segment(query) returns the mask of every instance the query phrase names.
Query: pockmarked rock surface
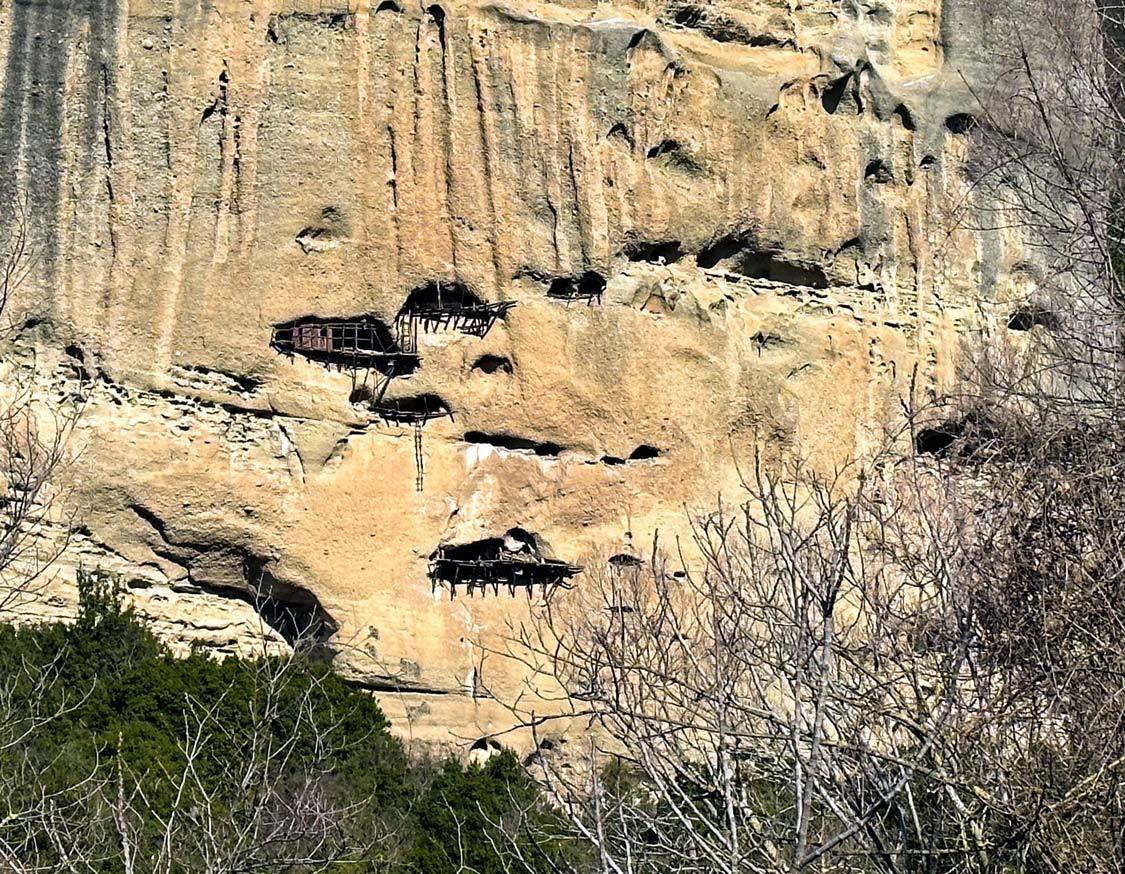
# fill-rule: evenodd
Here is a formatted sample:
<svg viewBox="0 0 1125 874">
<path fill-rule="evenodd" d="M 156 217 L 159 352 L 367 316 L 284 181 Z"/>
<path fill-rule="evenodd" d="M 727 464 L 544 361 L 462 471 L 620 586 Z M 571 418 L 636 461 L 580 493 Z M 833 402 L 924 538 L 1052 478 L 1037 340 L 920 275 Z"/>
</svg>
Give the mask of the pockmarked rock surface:
<svg viewBox="0 0 1125 874">
<path fill-rule="evenodd" d="M 1013 233 L 970 231 L 962 216 L 975 208 L 964 166 L 972 135 L 972 82 L 988 75 L 979 47 L 981 27 L 963 0 L 798 0 L 410 3 L 397 0 L 18 0 L 0 5 L 0 152 L 4 222 L 24 204 L 36 261 L 13 306 L 20 327 L 3 365 L 33 376 L 45 405 L 80 404 L 70 498 L 80 524 L 48 592 L 30 608 L 45 616 L 72 611 L 74 568 L 100 565 L 121 573 L 138 605 L 178 647 L 200 642 L 222 652 L 288 647 L 298 627 L 332 648 L 339 667 L 378 694 L 403 731 L 421 739 L 474 738 L 504 727 L 507 714 L 487 693 L 519 686 L 516 667 L 486 654 L 553 584 L 582 585 L 583 568 L 680 540 L 689 560 L 688 513 L 738 493 L 739 465 L 760 445 L 801 450 L 827 462 L 871 449 L 911 389 L 923 400 L 950 382 L 963 332 L 997 322 L 1034 292 L 1035 274 Z"/>
</svg>

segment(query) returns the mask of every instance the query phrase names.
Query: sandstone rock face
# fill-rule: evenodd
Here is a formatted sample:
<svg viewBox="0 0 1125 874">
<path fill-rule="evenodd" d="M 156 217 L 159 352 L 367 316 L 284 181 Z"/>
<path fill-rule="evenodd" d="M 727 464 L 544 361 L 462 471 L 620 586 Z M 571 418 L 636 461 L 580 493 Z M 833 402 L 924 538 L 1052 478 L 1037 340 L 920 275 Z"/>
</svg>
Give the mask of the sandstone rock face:
<svg viewBox="0 0 1125 874">
<path fill-rule="evenodd" d="M 738 463 L 763 444 L 835 459 L 873 447 L 910 387 L 925 398 L 951 379 L 959 333 L 1003 315 L 1030 292 L 1034 276 L 1016 239 L 1002 231 L 970 232 L 961 218 L 973 208 L 963 167 L 974 108 L 967 83 L 988 73 L 976 55 L 977 24 L 957 0 L 773 0 L 525 3 L 310 0 L 18 0 L 0 6 L 4 220 L 24 200 L 37 260 L 16 304 L 23 330 L 4 352 L 7 366 L 32 372 L 47 404 L 81 402 L 72 498 L 82 524 L 39 614 L 71 610 L 74 567 L 101 565 L 121 572 L 141 607 L 178 646 L 200 641 L 225 652 L 287 646 L 298 623 L 332 645 L 342 670 L 373 689 L 414 738 L 474 738 L 504 726 L 506 714 L 484 691 L 515 688 L 520 672 L 483 652 L 541 600 L 542 584 L 475 590 L 430 577 L 435 549 L 487 540 L 583 566 L 680 540 L 690 561 L 687 513 L 738 493 Z M 279 347 L 275 328 L 304 318 L 367 325 L 417 360 L 400 370 L 312 328 Z M 398 318 L 411 291 L 440 287 L 446 309 L 471 300 L 514 304 L 492 323 Z M 442 415 L 414 424 L 419 405 L 437 404 Z"/>
</svg>

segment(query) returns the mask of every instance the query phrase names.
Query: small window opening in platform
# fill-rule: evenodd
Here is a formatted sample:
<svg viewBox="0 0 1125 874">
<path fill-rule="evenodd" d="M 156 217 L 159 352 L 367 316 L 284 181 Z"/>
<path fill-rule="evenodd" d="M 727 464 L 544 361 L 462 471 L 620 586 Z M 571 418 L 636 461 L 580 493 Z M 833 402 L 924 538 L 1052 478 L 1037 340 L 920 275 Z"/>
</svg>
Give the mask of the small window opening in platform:
<svg viewBox="0 0 1125 874">
<path fill-rule="evenodd" d="M 449 329 L 483 338 L 499 318 L 504 318 L 509 310 L 516 305 L 512 302 L 488 303 L 460 281 L 434 281 L 413 290 L 401 307 L 396 322 L 401 337 L 411 337 L 411 348 L 416 348 L 416 335 L 419 328 L 427 332 Z"/>
<path fill-rule="evenodd" d="M 529 596 L 535 585 L 550 589 L 561 586 L 569 589 L 568 580 L 582 571 L 580 566 L 543 556 L 538 537 L 520 528 L 512 528 L 502 536 L 487 538 L 463 544 L 439 546 L 430 557 L 429 575 L 433 585 L 447 584 L 454 596 L 460 586 L 471 595 L 477 590 L 486 592 L 490 587 L 495 595 L 505 586 L 513 596 L 518 588 L 524 589 Z"/>
<path fill-rule="evenodd" d="M 594 271 L 587 271 L 579 276 L 566 276 L 555 278 L 551 283 L 547 292 L 549 298 L 566 301 L 584 301 L 589 305 L 600 303 L 607 284 L 605 278 L 600 274 Z"/>
<path fill-rule="evenodd" d="M 416 371 L 421 362 L 412 345 L 405 346 L 397 341 L 389 327 L 375 316 L 362 315 L 357 317 L 329 318 L 310 316 L 276 325 L 273 329 L 270 346 L 283 354 L 300 356 L 323 364 L 352 370 L 373 369 L 388 377 L 405 376 Z"/>
</svg>

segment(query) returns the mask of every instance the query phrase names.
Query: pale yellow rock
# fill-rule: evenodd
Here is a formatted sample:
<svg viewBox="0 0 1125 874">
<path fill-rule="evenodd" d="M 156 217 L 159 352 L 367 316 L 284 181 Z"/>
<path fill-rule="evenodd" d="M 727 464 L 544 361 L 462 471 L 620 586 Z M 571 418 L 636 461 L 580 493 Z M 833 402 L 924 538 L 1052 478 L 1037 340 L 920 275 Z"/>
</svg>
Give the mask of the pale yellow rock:
<svg viewBox="0 0 1125 874">
<path fill-rule="evenodd" d="M 378 694 L 403 731 L 420 740 L 473 739 L 506 726 L 510 717 L 486 692 L 510 693 L 522 681 L 517 667 L 489 654 L 541 596 L 452 593 L 426 576 L 434 549 L 525 528 L 566 562 L 680 542 L 691 560 L 688 512 L 738 497 L 738 463 L 762 446 L 807 452 L 826 465 L 877 446 L 913 380 L 922 401 L 953 379 L 958 333 L 1001 316 L 1032 289 L 1018 238 L 963 230 L 965 136 L 949 130 L 946 118 L 975 110 L 961 74 L 979 76 L 972 25 L 955 1 L 740 0 L 730 3 L 444 3 L 427 6 L 324 0 L 132 0 L 37 0 L 0 6 L 5 205 L 19 190 L 29 201 L 37 263 L 15 306 L 30 322 L 4 354 L 26 368 L 33 349 L 42 397 L 83 396 L 74 497 L 85 533 L 59 565 L 57 591 L 37 615 L 66 615 L 79 562 L 120 571 L 159 631 L 181 647 L 200 641 L 228 653 L 286 646 L 244 594 L 258 588 L 333 625 L 337 665 Z M 390 325 L 411 288 L 453 279 L 514 308 L 481 339 L 451 331 L 419 334 L 420 370 L 390 383 L 388 398 L 435 393 L 455 413 L 423 427 L 424 487 L 416 491 L 413 428 L 386 424 L 351 398 L 357 376 L 270 348 L 272 326 L 303 316 L 375 316 Z M 601 301 L 564 303 L 546 295 L 553 280 L 589 271 L 605 280 Z M 657 457 L 628 461 L 638 446 L 658 450 Z"/>
</svg>

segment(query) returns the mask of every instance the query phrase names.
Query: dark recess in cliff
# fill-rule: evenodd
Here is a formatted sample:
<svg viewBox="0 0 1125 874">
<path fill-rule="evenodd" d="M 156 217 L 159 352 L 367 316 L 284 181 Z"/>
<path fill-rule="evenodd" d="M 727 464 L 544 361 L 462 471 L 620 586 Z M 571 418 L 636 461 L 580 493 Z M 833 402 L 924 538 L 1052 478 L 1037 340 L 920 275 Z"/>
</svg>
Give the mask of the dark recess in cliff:
<svg viewBox="0 0 1125 874">
<path fill-rule="evenodd" d="M 803 264 L 784 259 L 778 251 L 761 247 L 751 231 L 740 231 L 721 237 L 700 251 L 696 257 L 698 266 L 705 269 L 718 269 L 750 278 L 763 279 L 785 284 L 822 289 L 828 287 L 828 277 L 820 266 Z"/>
<path fill-rule="evenodd" d="M 568 301 L 584 301 L 589 305 L 600 302 L 607 284 L 605 278 L 600 274 L 594 271 L 587 271 L 579 276 L 567 276 L 557 277 L 551 281 L 547 293 L 548 297 L 558 300 Z"/>
</svg>

